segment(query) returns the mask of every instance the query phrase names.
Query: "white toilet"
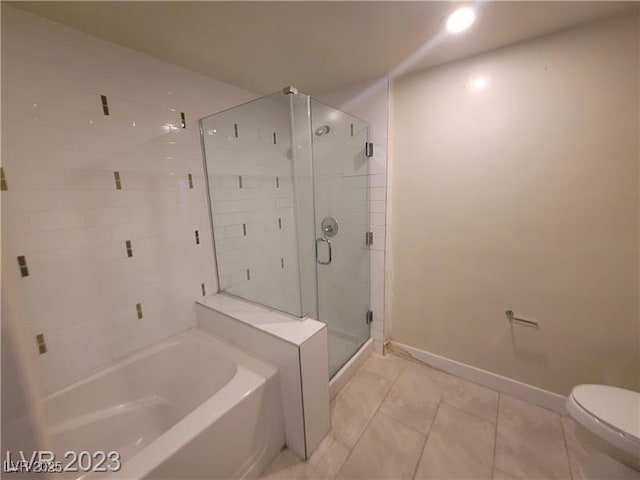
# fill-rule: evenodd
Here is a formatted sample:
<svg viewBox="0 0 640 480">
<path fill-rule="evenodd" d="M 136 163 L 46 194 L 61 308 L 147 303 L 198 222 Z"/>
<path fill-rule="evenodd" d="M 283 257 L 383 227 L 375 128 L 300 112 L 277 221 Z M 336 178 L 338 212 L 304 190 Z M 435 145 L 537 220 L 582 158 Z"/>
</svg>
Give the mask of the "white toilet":
<svg viewBox="0 0 640 480">
<path fill-rule="evenodd" d="M 566 404 L 567 410 L 580 426 L 578 433 L 589 446 L 590 454 L 582 469 L 581 474 L 585 480 L 606 479 L 640 479 L 640 393 L 620 388 L 601 385 L 580 385 L 573 388 Z"/>
</svg>

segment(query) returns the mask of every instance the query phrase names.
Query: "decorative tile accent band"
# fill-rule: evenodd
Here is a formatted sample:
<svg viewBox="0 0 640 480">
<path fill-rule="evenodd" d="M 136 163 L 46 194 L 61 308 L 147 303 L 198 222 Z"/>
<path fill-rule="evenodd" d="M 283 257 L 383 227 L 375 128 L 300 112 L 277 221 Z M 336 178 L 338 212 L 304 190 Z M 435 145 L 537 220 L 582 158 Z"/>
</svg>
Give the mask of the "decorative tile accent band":
<svg viewBox="0 0 640 480">
<path fill-rule="evenodd" d="M 26 261 L 26 257 L 24 256 L 18 256 L 17 259 L 22 277 L 26 277 L 29 276 L 29 272 Z"/>
<path fill-rule="evenodd" d="M 138 319 L 142 319 L 143 317 L 142 307 L 140 303 L 137 303 L 136 306 L 137 317 Z"/>
<path fill-rule="evenodd" d="M 206 292 L 205 283 L 201 283 L 201 292 L 203 297 L 206 296 Z"/>
<path fill-rule="evenodd" d="M 114 171 L 114 177 L 116 188 L 117 190 L 121 190 L 122 188 L 121 182 L 120 175 L 119 171 Z"/>
<path fill-rule="evenodd" d="M 196 245 L 198 245 L 200 244 L 199 231 L 197 230 L 195 230 L 195 239 Z"/>
<path fill-rule="evenodd" d="M 125 245 L 126 243 L 126 248 L 128 258 L 133 256 L 132 244 L 130 240 L 126 240 Z"/>
<path fill-rule="evenodd" d="M 46 343 L 44 338 L 44 334 L 37 334 L 36 338 L 39 354 L 43 354 L 47 352 L 47 350 Z"/>
<path fill-rule="evenodd" d="M 106 95 L 101 95 L 101 100 L 103 112 L 103 114 L 108 116 L 110 114 L 109 112 L 108 101 Z"/>
<path fill-rule="evenodd" d="M 6 180 L 6 178 L 4 172 L 3 167 L 0 167 L 0 190 L 3 191 L 4 191 L 8 190 L 8 186 Z"/>
<path fill-rule="evenodd" d="M 186 128 L 186 120 L 185 113 L 183 112 L 181 112 L 181 128 Z"/>
<path fill-rule="evenodd" d="M 192 189 L 194 188 L 193 179 L 193 177 L 191 173 L 189 173 L 188 176 L 188 180 L 189 188 Z"/>
</svg>

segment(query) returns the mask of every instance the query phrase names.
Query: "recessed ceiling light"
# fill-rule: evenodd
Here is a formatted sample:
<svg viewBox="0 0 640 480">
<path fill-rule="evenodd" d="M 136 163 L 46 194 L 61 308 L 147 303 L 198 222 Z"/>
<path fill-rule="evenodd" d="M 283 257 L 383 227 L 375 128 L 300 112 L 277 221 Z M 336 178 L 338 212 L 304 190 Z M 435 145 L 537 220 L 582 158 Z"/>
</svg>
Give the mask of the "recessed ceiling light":
<svg viewBox="0 0 640 480">
<path fill-rule="evenodd" d="M 459 33 L 469 28 L 474 22 L 476 18 L 475 10 L 471 7 L 462 7 L 452 12 L 447 18 L 446 25 L 447 30 L 451 33 Z"/>
</svg>

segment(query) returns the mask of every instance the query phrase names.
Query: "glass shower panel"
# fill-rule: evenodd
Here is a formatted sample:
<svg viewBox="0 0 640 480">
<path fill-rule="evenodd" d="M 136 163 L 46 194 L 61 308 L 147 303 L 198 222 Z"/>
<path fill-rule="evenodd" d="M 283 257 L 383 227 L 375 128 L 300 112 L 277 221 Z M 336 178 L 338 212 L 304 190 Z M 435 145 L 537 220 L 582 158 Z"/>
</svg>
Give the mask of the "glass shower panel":
<svg viewBox="0 0 640 480">
<path fill-rule="evenodd" d="M 298 251 L 298 233 L 295 219 L 294 176 L 291 117 L 292 107 L 290 95 L 277 93 L 201 119 L 201 126 L 214 238 L 215 256 L 220 290 L 300 317 L 308 313 L 302 304 Z"/>
<path fill-rule="evenodd" d="M 365 154 L 365 145 L 368 140 L 368 123 L 311 99 L 311 117 L 315 202 L 315 219 L 317 258 L 317 282 L 319 319 L 327 324 L 329 348 L 330 376 L 334 375 L 368 339 L 370 328 L 366 318 L 370 303 L 369 282 L 369 248 L 366 242 L 366 234 L 369 229 L 368 182 L 369 159 Z"/>
</svg>

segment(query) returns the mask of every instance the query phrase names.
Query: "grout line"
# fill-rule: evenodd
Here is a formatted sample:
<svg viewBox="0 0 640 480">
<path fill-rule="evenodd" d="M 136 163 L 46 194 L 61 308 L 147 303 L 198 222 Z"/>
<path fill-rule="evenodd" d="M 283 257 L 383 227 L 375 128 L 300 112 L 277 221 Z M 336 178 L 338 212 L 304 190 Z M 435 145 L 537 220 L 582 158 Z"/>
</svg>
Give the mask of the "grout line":
<svg viewBox="0 0 640 480">
<path fill-rule="evenodd" d="M 560 421 L 564 443 L 567 463 L 568 465 L 570 479 L 578 480 L 580 479 L 574 479 L 573 474 L 573 472 L 571 466 L 571 462 L 568 443 L 565 428 L 564 422 L 561 414 L 560 419 Z"/>
<path fill-rule="evenodd" d="M 301 390 L 302 414 L 302 418 L 304 450 L 305 453 L 304 458 L 305 463 L 310 457 L 307 447 L 306 419 L 305 418 L 304 393 L 303 379 L 302 368 L 302 354 L 301 349 L 299 344 L 297 349 L 298 357 L 298 362 L 299 374 Z M 247 268 L 247 272 L 249 271 Z"/>
<path fill-rule="evenodd" d="M 494 425 L 497 425 L 497 416 L 495 422 L 485 417 L 483 417 L 475 413 L 471 412 L 468 411 L 463 408 L 459 407 L 461 406 L 454 405 L 443 399 L 442 398 L 441 402 L 454 409 L 458 411 L 474 417 L 474 418 L 488 422 Z"/>
<path fill-rule="evenodd" d="M 393 355 L 405 361 L 399 373 L 393 381 L 389 389 L 378 406 L 378 407 L 368 422 L 363 432 L 367 429 L 371 420 L 375 415 L 379 413 L 394 421 L 395 421 L 404 426 L 406 426 L 404 423 L 387 415 L 380 411 L 380 408 L 398 381 L 400 377 L 408 367 L 409 362 L 398 355 Z M 438 406 L 434 415 L 433 420 L 426 435 L 422 432 L 419 432 L 411 427 L 407 427 L 425 437 L 425 442 L 422 447 L 420 456 L 419 456 L 411 478 L 415 475 L 422 456 L 422 453 L 425 447 L 428 436 L 435 421 L 435 416 L 437 413 L 442 396 L 441 394 Z M 362 433 L 360 437 L 354 446 L 354 450 L 362 437 Z"/>
<path fill-rule="evenodd" d="M 333 440 L 334 441 L 344 447 L 350 451 L 353 449 L 348 445 L 344 443 L 338 439 L 334 437 L 331 435 L 329 435 Z"/>
<path fill-rule="evenodd" d="M 41 188 L 29 187 L 27 188 L 13 188 L 12 191 L 21 192 L 74 192 L 86 192 L 90 193 L 97 192 L 110 192 L 114 190 L 113 188 L 102 187 L 96 188 L 86 187 L 88 188 L 73 188 L 69 187 L 51 188 Z M 162 192 L 193 189 L 190 187 L 183 187 L 177 186 L 171 187 L 154 186 L 150 187 L 123 187 L 119 190 L 128 191 L 148 191 L 152 190 Z M 70 170 L 76 172 L 95 172 L 98 170 Z M 131 173 L 135 173 L 148 174 L 148 172 L 142 171 L 131 171 Z M 234 200 L 216 200 L 217 202 L 226 201 L 236 201 Z M 127 171 L 119 170 L 120 174 L 125 173 Z M 60 208 L 60 210 L 68 210 L 71 208 Z M 53 211 L 58 209 L 49 209 Z M 163 176 L 168 175 L 163 173 Z"/>
<path fill-rule="evenodd" d="M 465 382 L 471 383 L 484 389 L 489 390 L 498 394 L 498 403 L 499 405 L 500 392 L 491 388 L 466 379 L 439 369 L 430 365 L 429 364 L 418 359 L 409 353 L 402 350 L 400 350 L 401 354 L 397 352 L 391 352 L 390 354 L 406 360 L 436 371 L 442 373 L 455 379 L 461 380 Z M 468 411 L 465 409 L 447 402 L 444 398 L 444 393 L 449 389 L 450 385 L 448 383 L 443 389 L 441 401 L 454 408 L 478 418 L 494 423 L 494 422 L 473 412 Z M 496 414 L 496 426 L 497 424 L 497 412 Z M 407 354 L 406 358 L 403 354 Z"/>
<path fill-rule="evenodd" d="M 498 391 L 498 398 L 496 410 L 496 419 L 494 437 L 494 444 L 492 464 L 492 478 L 495 477 L 495 470 L 496 468 L 495 463 L 497 447 L 498 425 L 499 420 L 500 400 L 502 395 Z"/>
<path fill-rule="evenodd" d="M 418 468 L 422 460 L 426 447 L 429 437 L 431 433 L 436 420 L 437 415 L 439 411 L 440 406 L 442 403 L 442 394 L 440 399 L 432 420 L 431 425 L 430 425 L 422 448 L 415 467 L 410 479 L 414 479 L 416 474 L 417 474 Z M 444 394 L 444 389 L 443 392 Z"/>
<path fill-rule="evenodd" d="M 400 371 L 400 372 L 392 382 L 389 388 L 376 408 L 374 412 L 368 420 L 360 435 L 354 444 L 350 449 L 349 453 L 345 459 L 342 465 L 338 471 L 335 477 L 339 476 L 340 473 L 355 449 L 358 445 L 361 439 L 368 427 L 371 421 L 379 411 L 381 405 L 383 404 L 389 393 L 393 388 L 406 366 L 406 364 Z M 336 401 L 340 395 L 341 395 L 351 382 L 357 373 L 363 370 L 368 360 L 363 363 L 363 364 L 360 368 L 338 394 L 336 397 Z M 375 376 L 388 380 L 388 378 L 372 373 Z M 367 373 L 370 373 L 367 369 Z"/>
<path fill-rule="evenodd" d="M 420 434 L 421 436 L 425 436 L 428 435 L 428 432 L 426 433 L 422 431 L 417 430 L 415 427 L 408 425 L 402 421 L 395 418 L 381 411 L 377 412 L 375 412 L 386 417 L 413 431 Z M 436 407 L 436 411 L 437 409 L 439 407 Z"/>
<path fill-rule="evenodd" d="M 67 247 L 52 249 L 41 251 L 32 251 L 31 256 L 47 255 L 63 251 L 67 252 L 68 251 L 90 249 L 95 249 L 95 247 L 103 247 L 109 245 L 121 244 L 121 241 L 114 241 L 112 242 L 102 242 L 89 244 L 85 246 L 71 247 Z M 119 261 L 125 258 L 124 256 L 110 258 L 93 260 L 77 264 L 84 267 L 89 266 L 93 267 L 102 263 L 108 262 Z M 161 235 L 153 235 L 149 236 L 144 236 L 131 239 L 133 240 L 143 240 L 155 238 L 161 238 Z M 152 250 L 138 254 L 138 257 L 146 257 L 161 250 L 157 250 Z M 53 275 L 55 269 L 48 270 L 40 272 L 44 275 Z M 150 283 L 158 283 L 161 281 L 157 281 Z"/>
</svg>

